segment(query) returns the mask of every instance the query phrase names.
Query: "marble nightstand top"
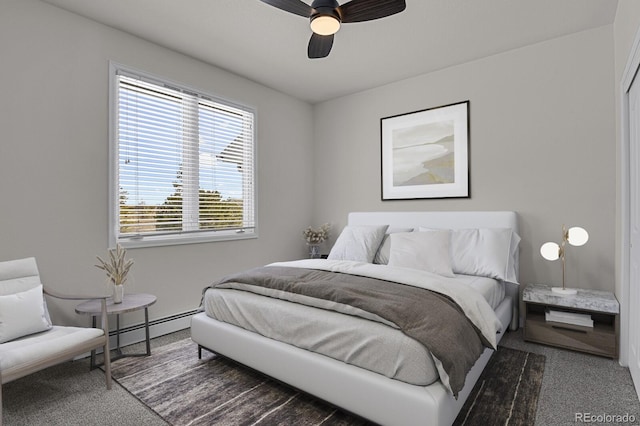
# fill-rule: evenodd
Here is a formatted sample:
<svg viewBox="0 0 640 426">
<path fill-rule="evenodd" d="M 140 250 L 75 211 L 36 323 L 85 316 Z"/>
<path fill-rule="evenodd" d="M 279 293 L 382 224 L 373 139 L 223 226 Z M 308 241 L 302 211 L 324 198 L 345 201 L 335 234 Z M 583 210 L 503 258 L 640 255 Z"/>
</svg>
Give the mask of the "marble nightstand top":
<svg viewBox="0 0 640 426">
<path fill-rule="evenodd" d="M 605 291 L 582 289 L 577 289 L 578 293 L 575 295 L 561 295 L 552 292 L 550 285 L 536 284 L 529 284 L 523 291 L 523 302 L 529 302 L 571 308 L 614 314 L 619 314 L 619 304 L 613 293 Z"/>
</svg>

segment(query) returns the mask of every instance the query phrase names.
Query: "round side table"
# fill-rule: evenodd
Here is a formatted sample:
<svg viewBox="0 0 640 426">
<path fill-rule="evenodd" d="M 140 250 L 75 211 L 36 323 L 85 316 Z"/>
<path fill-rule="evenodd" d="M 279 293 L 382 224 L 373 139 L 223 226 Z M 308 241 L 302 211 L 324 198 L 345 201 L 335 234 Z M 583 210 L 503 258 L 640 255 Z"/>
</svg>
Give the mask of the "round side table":
<svg viewBox="0 0 640 426">
<path fill-rule="evenodd" d="M 106 311 L 108 315 L 116 314 L 116 356 L 110 359 L 113 361 L 128 356 L 151 356 L 149 326 L 148 307 L 154 304 L 157 299 L 155 295 L 141 293 L 137 294 L 133 294 L 125 294 L 122 303 L 114 304 L 112 298 L 107 299 Z M 120 314 L 136 311 L 144 308 L 145 314 L 146 353 L 130 354 L 124 354 L 121 349 L 120 344 Z M 92 318 L 92 326 L 96 327 L 97 316 L 101 315 L 101 302 L 98 300 L 89 300 L 76 306 L 75 311 L 79 314 L 89 314 Z M 91 353 L 91 368 L 93 369 L 99 366 L 95 362 L 95 349 Z"/>
</svg>

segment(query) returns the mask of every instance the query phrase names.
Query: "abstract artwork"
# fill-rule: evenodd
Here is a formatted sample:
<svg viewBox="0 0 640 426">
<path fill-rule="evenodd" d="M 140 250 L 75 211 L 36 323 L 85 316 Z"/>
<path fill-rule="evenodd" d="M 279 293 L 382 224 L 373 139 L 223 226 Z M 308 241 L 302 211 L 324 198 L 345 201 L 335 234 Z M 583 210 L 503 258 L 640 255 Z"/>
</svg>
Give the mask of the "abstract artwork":
<svg viewBox="0 0 640 426">
<path fill-rule="evenodd" d="M 468 155 L 469 133 L 469 100 L 457 103 L 389 117 L 381 118 L 382 200 L 463 197 L 469 197 L 469 172 Z"/>
</svg>

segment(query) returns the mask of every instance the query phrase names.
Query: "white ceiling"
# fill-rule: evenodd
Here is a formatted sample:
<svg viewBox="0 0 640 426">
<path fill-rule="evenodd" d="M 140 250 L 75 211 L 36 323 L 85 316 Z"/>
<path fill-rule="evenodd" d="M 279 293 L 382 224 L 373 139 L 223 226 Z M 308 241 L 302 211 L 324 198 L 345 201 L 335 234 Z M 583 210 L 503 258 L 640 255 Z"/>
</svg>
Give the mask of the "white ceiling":
<svg viewBox="0 0 640 426">
<path fill-rule="evenodd" d="M 369 22 L 344 24 L 336 35 L 332 51 L 327 58 L 311 60 L 307 58 L 307 48 L 310 32 L 307 19 L 280 10 L 256 0 L 42 0 L 222 68 L 303 100 L 314 103 L 352 93 L 553 38 L 613 23 L 618 0 L 407 0 L 407 9 L 400 14 Z"/>
</svg>

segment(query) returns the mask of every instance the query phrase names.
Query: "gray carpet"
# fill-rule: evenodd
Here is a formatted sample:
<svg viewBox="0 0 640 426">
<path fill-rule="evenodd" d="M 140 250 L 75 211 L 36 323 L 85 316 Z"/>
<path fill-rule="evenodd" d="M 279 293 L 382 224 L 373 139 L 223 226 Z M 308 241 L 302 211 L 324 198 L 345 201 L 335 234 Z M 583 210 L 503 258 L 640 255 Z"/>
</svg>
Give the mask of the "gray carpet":
<svg viewBox="0 0 640 426">
<path fill-rule="evenodd" d="M 553 426 L 576 425 L 576 415 L 582 413 L 620 415 L 628 413 L 635 416 L 635 422 L 629 424 L 640 425 L 640 404 L 628 368 L 620 366 L 617 360 L 587 354 L 523 341 L 523 329 L 506 334 L 500 344 L 508 347 L 545 355 L 545 370 L 536 413 L 536 426 Z"/>
<path fill-rule="evenodd" d="M 98 369 L 88 373 L 88 359 L 60 365 L 3 386 L 4 426 L 23 425 L 120 425 L 125 426 L 166 425 L 165 421 L 116 383 L 111 391 L 105 390 L 103 373 Z M 524 342 L 521 331 L 507 333 L 501 342 L 503 346 L 546 355 L 545 370 L 536 413 L 535 426 L 575 425 L 575 413 L 633 414 L 640 419 L 640 405 L 628 369 L 620 366 L 615 360 Z M 189 329 L 152 340 L 152 351 L 168 343 L 189 337 Z M 133 345 L 124 351 L 138 352 L 143 349 L 142 345 Z"/>
</svg>

